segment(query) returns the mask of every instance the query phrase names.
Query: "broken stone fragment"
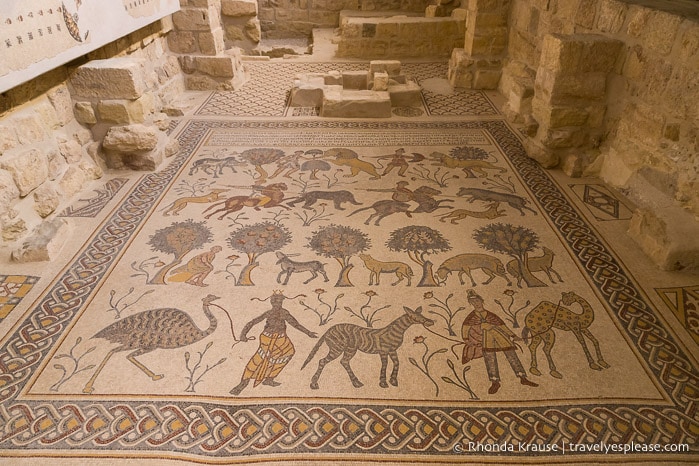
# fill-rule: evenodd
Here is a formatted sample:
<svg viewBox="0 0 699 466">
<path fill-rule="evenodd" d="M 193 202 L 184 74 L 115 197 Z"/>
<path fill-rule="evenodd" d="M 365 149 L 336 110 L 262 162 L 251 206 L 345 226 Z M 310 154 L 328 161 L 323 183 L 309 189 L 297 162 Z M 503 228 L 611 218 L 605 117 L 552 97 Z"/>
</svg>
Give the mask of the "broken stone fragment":
<svg viewBox="0 0 699 466">
<path fill-rule="evenodd" d="M 109 129 L 103 141 L 103 147 L 107 150 L 125 153 L 132 153 L 144 151 L 149 151 L 155 149 L 158 143 L 158 132 L 156 128 L 146 126 L 139 124 L 124 126 L 116 126 Z"/>
<path fill-rule="evenodd" d="M 70 226 L 64 218 L 57 218 L 56 219 L 44 221 L 33 230 L 28 239 L 24 242 L 22 246 L 11 253 L 11 258 L 14 262 L 25 263 L 30 262 L 49 261 L 56 257 L 60 251 L 69 235 Z"/>
</svg>

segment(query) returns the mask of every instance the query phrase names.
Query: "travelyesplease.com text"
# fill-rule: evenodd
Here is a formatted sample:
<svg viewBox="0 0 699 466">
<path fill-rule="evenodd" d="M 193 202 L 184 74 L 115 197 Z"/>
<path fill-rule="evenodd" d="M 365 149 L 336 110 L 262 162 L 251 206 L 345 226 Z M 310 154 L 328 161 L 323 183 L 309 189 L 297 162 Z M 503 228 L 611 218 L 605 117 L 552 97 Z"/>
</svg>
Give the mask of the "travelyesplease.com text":
<svg viewBox="0 0 699 466">
<path fill-rule="evenodd" d="M 573 443 L 563 442 L 559 444 L 517 443 L 489 443 L 467 442 L 456 444 L 453 449 L 454 453 L 461 454 L 500 453 L 530 454 L 543 453 L 557 453 L 561 454 L 574 453 L 626 454 L 643 453 L 689 453 L 689 444 L 648 444 L 632 442 L 626 444 L 616 443 Z"/>
</svg>

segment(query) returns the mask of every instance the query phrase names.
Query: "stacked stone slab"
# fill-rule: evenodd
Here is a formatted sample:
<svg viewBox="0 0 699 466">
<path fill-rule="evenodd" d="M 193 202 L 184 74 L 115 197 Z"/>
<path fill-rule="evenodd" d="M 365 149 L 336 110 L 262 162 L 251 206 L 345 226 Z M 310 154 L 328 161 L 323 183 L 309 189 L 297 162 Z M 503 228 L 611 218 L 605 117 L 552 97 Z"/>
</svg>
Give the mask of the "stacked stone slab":
<svg viewBox="0 0 699 466">
<path fill-rule="evenodd" d="M 507 37 L 507 29 L 510 0 L 468 0 L 465 9 L 457 9 L 451 14 L 465 19 L 466 28 L 465 38 L 460 45 L 464 48 L 455 48 L 451 53 L 448 72 L 448 78 L 453 87 L 473 89 L 497 89 L 506 55 Z"/>
<path fill-rule="evenodd" d="M 73 73 L 69 81 L 72 97 L 75 102 L 75 114 L 80 122 L 91 128 L 94 139 L 102 142 L 100 152 L 107 167 L 116 169 L 125 168 L 140 170 L 153 170 L 167 157 L 177 151 L 176 141 L 170 141 L 165 132 L 169 124 L 167 116 L 156 111 L 160 104 L 155 96 L 156 80 L 147 59 L 129 56 L 100 60 L 94 60 L 78 67 Z"/>
<path fill-rule="evenodd" d="M 181 0 L 181 10 L 173 15 L 174 31 L 167 37 L 170 50 L 179 55 L 180 66 L 185 75 L 185 83 L 188 90 L 233 90 L 241 86 L 246 81 L 246 75 L 242 64 L 240 48 L 226 49 L 221 18 L 222 8 L 221 0 Z M 226 8 L 230 8 L 232 2 L 225 2 Z"/>
<path fill-rule="evenodd" d="M 332 71 L 328 73 L 310 73 L 298 75 L 295 79 L 290 98 L 290 107 L 320 107 L 320 116 L 346 118 L 387 118 L 391 116 L 392 107 L 405 106 L 420 106 L 422 102 L 421 89 L 416 83 L 407 79 L 401 72 L 401 62 L 396 60 L 375 60 L 370 62 L 368 71 Z"/>
<path fill-rule="evenodd" d="M 465 31 L 464 16 L 456 11 L 449 17 L 425 17 L 407 16 L 401 13 L 391 16 L 391 12 L 382 12 L 383 16 L 367 16 L 363 13 L 343 12 L 339 30 L 337 57 L 376 59 L 422 57 L 436 58 L 449 56 L 454 48 L 462 45 Z"/>
<path fill-rule="evenodd" d="M 261 31 L 260 22 L 258 16 L 258 4 L 256 0 L 221 0 L 221 6 L 222 22 L 225 34 L 224 35 L 226 48 L 238 47 L 248 53 L 255 49 L 259 43 L 261 38 Z"/>
<path fill-rule="evenodd" d="M 529 154 L 544 166 L 551 167 L 561 164 L 568 175 L 579 176 L 590 157 L 597 157 L 596 149 L 602 136 L 604 115 L 606 110 L 607 84 L 608 75 L 612 72 L 622 46 L 620 41 L 594 34 L 563 35 L 551 34 L 544 38 L 539 67 L 536 74 L 534 94 L 532 101 L 532 116 L 539 126 L 536 134 L 527 140 Z"/>
</svg>

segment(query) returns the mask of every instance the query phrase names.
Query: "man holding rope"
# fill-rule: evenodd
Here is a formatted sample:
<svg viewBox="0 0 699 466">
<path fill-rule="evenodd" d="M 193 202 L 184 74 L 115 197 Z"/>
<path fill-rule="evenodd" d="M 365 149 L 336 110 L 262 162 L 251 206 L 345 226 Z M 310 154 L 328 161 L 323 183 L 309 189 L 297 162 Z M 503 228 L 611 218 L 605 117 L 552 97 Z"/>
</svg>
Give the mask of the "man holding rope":
<svg viewBox="0 0 699 466">
<path fill-rule="evenodd" d="M 474 359 L 483 358 L 491 385 L 488 391 L 489 394 L 495 394 L 500 388 L 500 378 L 496 352 L 503 352 L 515 375 L 519 377 L 522 385 L 537 387 L 537 384 L 527 379 L 525 371 L 515 351 L 515 341 L 522 340 L 513 333 L 499 317 L 485 308 L 483 298 L 473 290 L 468 290 L 467 297 L 469 303 L 474 309 L 465 319 L 462 326 L 462 338 L 465 344 L 462 356 L 462 363 L 465 364 Z"/>
</svg>

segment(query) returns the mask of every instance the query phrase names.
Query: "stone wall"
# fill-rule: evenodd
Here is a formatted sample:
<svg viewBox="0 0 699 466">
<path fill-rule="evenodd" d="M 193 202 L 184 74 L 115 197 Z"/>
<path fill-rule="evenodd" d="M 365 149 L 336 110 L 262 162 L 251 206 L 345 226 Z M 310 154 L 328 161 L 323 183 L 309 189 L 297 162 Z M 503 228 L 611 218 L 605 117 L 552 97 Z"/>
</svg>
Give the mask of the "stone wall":
<svg viewBox="0 0 699 466">
<path fill-rule="evenodd" d="M 311 37 L 313 28 L 333 28 L 338 26 L 340 11 L 347 10 L 406 12 L 424 12 L 428 2 L 427 0 L 258 0 L 258 15 L 263 37 L 273 39 L 295 37 Z"/>
<path fill-rule="evenodd" d="M 560 165 L 569 175 L 597 175 L 610 184 L 623 190 L 638 206 L 629 232 L 661 268 L 699 268 L 699 200 L 699 27 L 699 11 L 685 2 L 635 2 L 614 0 L 512 0 L 508 27 L 508 57 L 499 88 L 508 101 L 506 112 L 514 120 L 525 124 L 532 155 L 547 166 Z M 576 56 L 555 63 L 545 57 L 562 51 L 563 43 L 597 37 L 599 44 L 619 44 L 618 51 L 610 57 L 610 49 L 602 45 L 597 56 L 588 56 L 586 66 Z M 601 58 L 611 62 L 609 68 L 594 78 L 599 84 L 591 95 L 591 82 L 584 74 Z M 551 93 L 562 87 L 567 79 L 570 99 L 562 108 L 551 100 Z M 567 139 L 551 137 L 553 127 L 559 134 L 578 135 Z"/>
<path fill-rule="evenodd" d="M 395 59 L 415 57 L 445 58 L 450 56 L 454 48 L 463 45 L 466 24 L 463 15 L 455 14 L 449 17 L 425 17 L 399 16 L 377 17 L 371 16 L 343 17 L 336 56 L 369 59 Z"/>
<path fill-rule="evenodd" d="M 168 18 L 135 32 L 65 66 L 56 69 L 0 95 L 0 245 L 7 246 L 28 236 L 33 230 L 46 231 L 51 216 L 64 208 L 71 198 L 87 187 L 91 181 L 102 177 L 106 161 L 99 142 L 109 126 L 153 121 L 168 102 L 184 91 L 184 83 L 177 58 L 168 53 L 165 36 L 173 25 Z M 115 88 L 109 96 L 88 95 L 87 86 L 78 93 L 70 81 L 83 66 L 112 60 L 122 60 L 141 64 L 137 73 L 138 87 L 136 94 L 128 94 L 126 87 L 128 80 L 120 81 L 124 86 L 122 96 Z M 32 260 L 31 251 L 25 251 L 29 256 L 14 257 L 17 260 Z M 51 258 L 39 255 L 42 260 Z"/>
</svg>

